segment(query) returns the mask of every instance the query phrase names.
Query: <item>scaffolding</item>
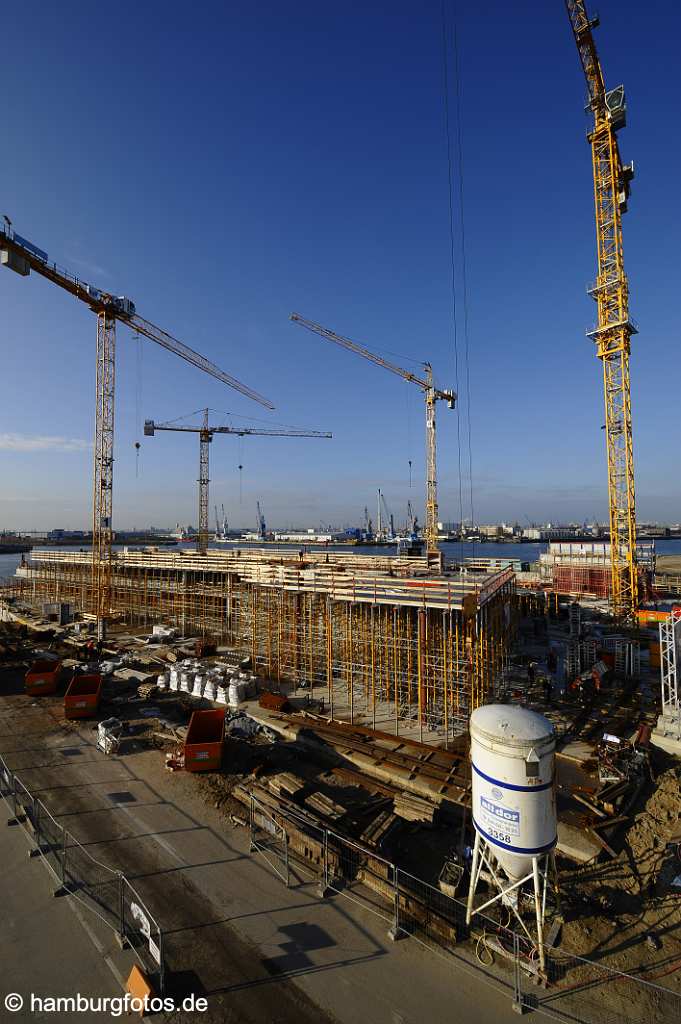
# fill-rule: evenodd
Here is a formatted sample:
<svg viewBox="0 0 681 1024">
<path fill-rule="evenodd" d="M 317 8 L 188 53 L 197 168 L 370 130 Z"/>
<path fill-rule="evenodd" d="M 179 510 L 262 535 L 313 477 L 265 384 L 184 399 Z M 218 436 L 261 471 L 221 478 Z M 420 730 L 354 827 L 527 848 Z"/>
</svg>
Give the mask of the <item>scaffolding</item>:
<svg viewBox="0 0 681 1024">
<path fill-rule="evenodd" d="M 612 589 L 610 542 L 550 542 L 548 551 L 541 553 L 539 559 L 539 570 L 540 578 L 550 584 L 556 592 L 578 598 L 587 597 L 606 600 L 610 598 Z M 655 567 L 655 554 L 654 541 L 639 540 L 636 545 L 636 561 L 639 578 L 639 593 L 647 594 Z"/>
<path fill-rule="evenodd" d="M 192 552 L 124 551 L 113 555 L 111 583 L 111 613 L 130 625 L 147 626 L 160 621 L 179 627 L 183 635 L 208 635 L 249 657 L 262 675 L 276 684 L 291 683 L 304 688 L 312 699 L 323 699 L 332 718 L 430 741 L 447 741 L 467 729 L 470 712 L 493 694 L 507 662 L 515 620 L 513 604 L 514 574 L 510 569 L 488 574 L 432 574 L 425 559 L 391 558 L 318 553 L 292 556 L 290 552 L 232 550 L 198 555 Z M 18 570 L 23 598 L 36 608 L 46 601 L 68 602 L 85 613 L 94 611 L 90 554 L 42 550 Z"/>
<path fill-rule="evenodd" d="M 681 660 L 681 608 L 675 606 L 668 617 L 659 624 L 662 706 L 662 715 L 681 722 L 681 705 L 678 689 L 678 673 Z"/>
</svg>

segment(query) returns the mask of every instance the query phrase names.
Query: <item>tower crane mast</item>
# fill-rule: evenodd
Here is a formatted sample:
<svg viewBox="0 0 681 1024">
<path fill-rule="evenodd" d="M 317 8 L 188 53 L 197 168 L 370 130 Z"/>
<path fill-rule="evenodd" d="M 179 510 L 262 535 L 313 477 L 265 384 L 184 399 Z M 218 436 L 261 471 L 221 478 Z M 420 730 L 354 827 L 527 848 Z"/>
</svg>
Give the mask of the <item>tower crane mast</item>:
<svg viewBox="0 0 681 1024">
<path fill-rule="evenodd" d="M 142 335 L 246 396 L 271 409 L 273 405 L 268 400 L 220 369 L 206 358 L 168 333 L 137 314 L 135 304 L 127 297 L 113 295 L 81 280 L 48 260 L 48 254 L 13 230 L 10 220 L 6 216 L 4 226 L 0 226 L 0 263 L 25 278 L 32 270 L 86 304 L 97 316 L 95 439 L 93 465 L 92 585 L 99 633 L 103 635 L 111 606 L 111 570 L 113 531 L 112 522 L 114 445 L 116 322 L 121 321 L 138 334 Z"/>
<path fill-rule="evenodd" d="M 624 622 L 635 623 L 638 607 L 638 574 L 637 570 L 635 492 L 629 365 L 631 336 L 638 332 L 629 314 L 629 289 L 624 267 L 622 236 L 622 215 L 626 212 L 631 180 L 634 176 L 633 164 L 623 165 L 616 132 L 626 124 L 626 106 L 623 86 L 607 91 L 593 35 L 598 19 L 589 19 L 584 0 L 564 0 L 586 80 L 589 110 L 593 116 L 593 125 L 587 136 L 592 151 L 597 245 L 597 279 L 589 291 L 598 305 L 597 326 L 586 334 L 595 341 L 597 355 L 603 366 L 609 507 L 612 609 L 616 617 Z"/>
<path fill-rule="evenodd" d="M 254 435 L 317 438 L 331 438 L 332 434 L 328 432 L 313 431 L 295 428 L 282 428 L 278 429 L 237 427 L 209 425 L 209 411 L 206 407 L 203 411 L 202 425 L 191 425 L 168 422 L 159 424 L 152 420 L 146 420 L 144 426 L 144 436 L 154 436 L 156 431 L 188 432 L 199 434 L 198 525 L 198 551 L 203 554 L 207 552 L 208 535 L 209 479 L 209 448 L 215 434 L 230 434 L 242 437 Z"/>
<path fill-rule="evenodd" d="M 353 341 L 338 334 L 293 312 L 290 319 L 311 331 L 417 385 L 424 393 L 426 413 L 426 524 L 424 532 L 428 556 L 438 556 L 438 517 L 435 407 L 438 400 L 446 400 L 450 409 L 454 407 L 457 395 L 451 390 L 443 390 L 435 388 L 431 363 L 424 363 L 425 377 L 420 377 L 394 364 Z"/>
</svg>

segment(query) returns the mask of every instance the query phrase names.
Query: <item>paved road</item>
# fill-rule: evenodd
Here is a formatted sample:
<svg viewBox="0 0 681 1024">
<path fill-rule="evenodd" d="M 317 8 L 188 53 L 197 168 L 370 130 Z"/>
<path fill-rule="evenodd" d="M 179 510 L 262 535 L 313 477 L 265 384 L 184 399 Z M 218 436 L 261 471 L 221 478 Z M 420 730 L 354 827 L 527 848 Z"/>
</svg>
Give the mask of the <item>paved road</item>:
<svg viewBox="0 0 681 1024">
<path fill-rule="evenodd" d="M 166 949 L 171 969 L 187 972 L 187 982 L 209 996 L 210 1010 L 201 1020 L 324 1022 L 318 1007 L 342 1024 L 417 1024 L 427 1015 L 432 1024 L 459 1019 L 476 1024 L 515 1022 L 508 996 L 484 984 L 453 961 L 439 958 L 410 938 L 393 945 L 387 937 L 388 923 L 339 896 L 320 901 L 313 886 L 302 879 L 288 890 L 261 858 L 248 855 L 248 838 L 243 830 L 228 828 L 216 811 L 197 798 L 195 777 L 165 773 L 159 753 L 135 750 L 108 760 L 94 748 L 87 727 L 68 735 L 57 729 L 45 706 L 33 709 L 24 697 L 0 697 L 0 752 L 28 786 L 99 860 L 126 872 L 152 910 L 157 912 L 167 930 Z"/>
<path fill-rule="evenodd" d="M 29 1008 L 31 992 L 39 999 L 75 996 L 78 992 L 87 997 L 116 997 L 121 995 L 121 987 L 112 969 L 125 972 L 125 959 L 106 948 L 107 938 L 97 929 L 88 933 L 82 925 L 68 899 L 54 898 L 50 875 L 38 859 L 29 859 L 27 839 L 19 826 L 6 827 L 6 816 L 0 800 L 0 863 L 2 867 L 2 916 L 0 920 L 0 1020 L 8 1024 L 12 1021 L 51 1021 L 72 1019 L 68 1014 L 56 1015 Z M 24 1008 L 12 1013 L 4 1004 L 9 993 L 17 993 L 24 998 Z M 102 1024 L 102 1014 L 83 1012 L 72 1017 L 86 1024 L 97 1021 Z M 100 953 L 92 938 L 104 949 Z M 89 920 L 88 929 L 95 923 Z"/>
</svg>

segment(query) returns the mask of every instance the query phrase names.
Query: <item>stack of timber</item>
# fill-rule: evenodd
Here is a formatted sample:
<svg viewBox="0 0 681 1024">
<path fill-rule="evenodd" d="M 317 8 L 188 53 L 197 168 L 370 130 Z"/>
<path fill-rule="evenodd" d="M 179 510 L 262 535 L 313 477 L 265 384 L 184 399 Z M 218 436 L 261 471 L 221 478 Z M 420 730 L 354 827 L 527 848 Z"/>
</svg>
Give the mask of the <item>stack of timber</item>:
<svg viewBox="0 0 681 1024">
<path fill-rule="evenodd" d="M 262 810 L 256 812 L 256 825 L 259 815 L 268 814 L 286 830 L 288 858 L 304 865 L 320 878 L 329 877 L 331 887 L 361 885 L 365 893 L 370 893 L 369 900 L 386 909 L 394 907 L 396 895 L 399 902 L 401 921 L 426 930 L 430 942 L 445 948 L 455 945 L 460 937 L 456 916 L 456 905 L 433 904 L 426 889 L 408 874 L 402 873 L 397 891 L 391 864 L 378 855 L 378 851 L 400 826 L 400 819 L 387 808 L 383 809 L 358 840 L 348 840 L 340 833 L 324 832 L 324 824 L 306 810 L 282 797 L 278 800 L 261 784 L 254 782 L 249 785 L 240 783 L 233 789 L 233 795 L 248 808 L 253 794 Z M 352 856 L 348 859 L 348 849 L 352 849 Z"/>
<path fill-rule="evenodd" d="M 268 777 L 266 781 L 270 792 L 277 796 L 283 796 L 288 799 L 293 798 L 304 789 L 305 783 L 296 776 L 289 772 L 282 772 L 272 776 Z"/>
<path fill-rule="evenodd" d="M 385 809 L 366 827 L 359 838 L 361 843 L 378 850 L 382 849 L 400 826 L 401 822 L 399 817 L 389 809 Z"/>
<path fill-rule="evenodd" d="M 322 793 L 316 792 L 306 797 L 304 801 L 305 806 L 323 819 L 334 822 L 345 816 L 346 812 L 346 808 L 337 803 Z"/>
<path fill-rule="evenodd" d="M 449 805 L 470 806 L 470 777 L 467 759 L 463 753 L 439 749 L 416 741 L 354 725 L 333 721 L 305 713 L 296 715 L 281 715 L 268 717 L 267 725 L 302 745 L 310 747 L 318 755 L 335 756 L 336 762 L 353 764 L 360 772 L 403 793 L 408 793 L 436 806 L 445 808 Z"/>
<path fill-rule="evenodd" d="M 394 811 L 397 816 L 408 821 L 418 822 L 422 824 L 432 825 L 433 823 L 436 808 L 432 803 L 407 793 L 400 793 L 395 796 L 394 803 Z"/>
</svg>

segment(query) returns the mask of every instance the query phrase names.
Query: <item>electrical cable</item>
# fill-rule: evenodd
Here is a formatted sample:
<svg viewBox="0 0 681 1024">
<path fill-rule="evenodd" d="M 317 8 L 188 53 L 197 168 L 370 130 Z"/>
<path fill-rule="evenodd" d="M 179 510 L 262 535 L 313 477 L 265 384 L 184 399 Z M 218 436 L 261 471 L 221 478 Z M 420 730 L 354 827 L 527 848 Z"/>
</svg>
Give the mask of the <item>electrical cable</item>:
<svg viewBox="0 0 681 1024">
<path fill-rule="evenodd" d="M 494 963 L 494 956 L 487 942 L 487 937 L 485 929 L 483 927 L 483 932 L 477 939 L 475 947 L 475 955 L 480 964 L 485 967 L 491 967 Z M 490 959 L 484 960 L 480 954 L 481 947 Z"/>
</svg>

